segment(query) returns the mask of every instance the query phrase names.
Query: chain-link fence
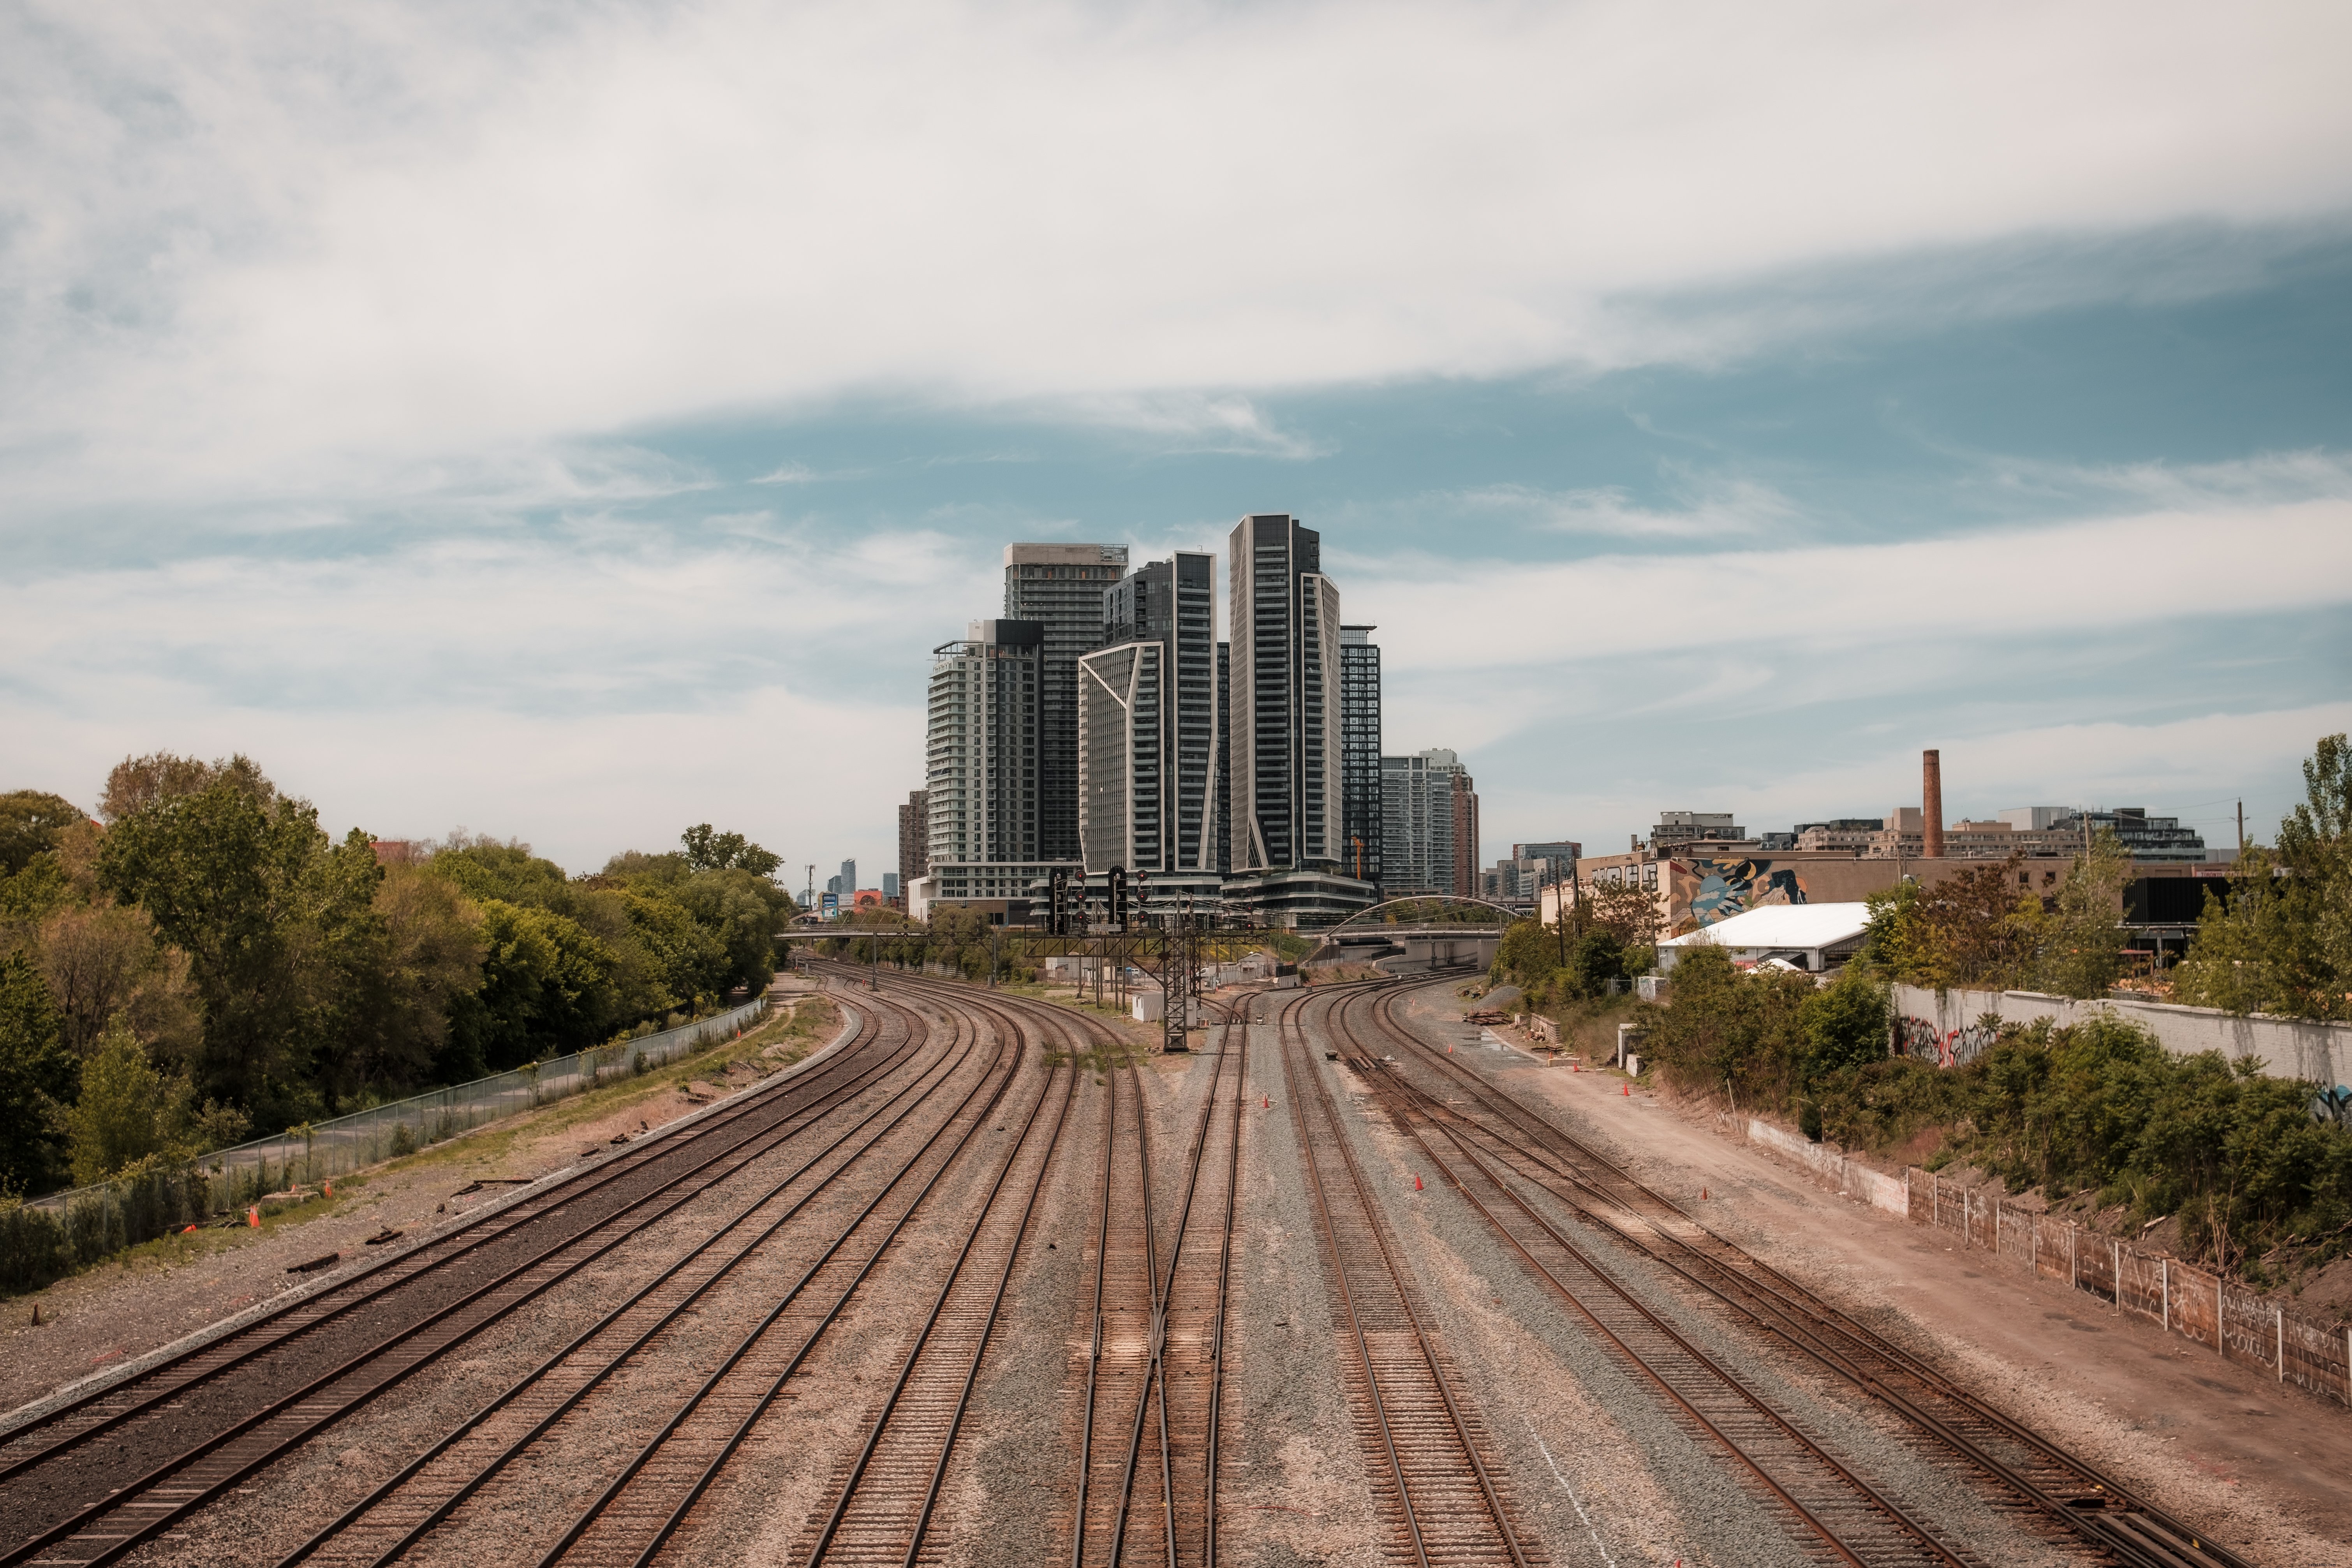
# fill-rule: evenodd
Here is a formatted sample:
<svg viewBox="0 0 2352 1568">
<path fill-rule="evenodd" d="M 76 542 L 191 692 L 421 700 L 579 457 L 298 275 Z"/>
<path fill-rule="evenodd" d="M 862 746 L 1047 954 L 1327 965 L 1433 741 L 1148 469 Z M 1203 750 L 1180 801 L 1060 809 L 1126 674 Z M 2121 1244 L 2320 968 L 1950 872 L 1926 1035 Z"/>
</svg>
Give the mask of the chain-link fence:
<svg viewBox="0 0 2352 1568">
<path fill-rule="evenodd" d="M 620 1078 L 652 1069 L 736 1031 L 762 1015 L 767 1004 L 763 998 L 681 1026 L 607 1045 L 253 1141 L 183 1163 L 154 1164 L 92 1186 L 55 1193 L 0 1210 L 0 1288 L 23 1288 L 216 1213 L 232 1212 L 260 1198 L 414 1152 L 484 1124 Z"/>
</svg>

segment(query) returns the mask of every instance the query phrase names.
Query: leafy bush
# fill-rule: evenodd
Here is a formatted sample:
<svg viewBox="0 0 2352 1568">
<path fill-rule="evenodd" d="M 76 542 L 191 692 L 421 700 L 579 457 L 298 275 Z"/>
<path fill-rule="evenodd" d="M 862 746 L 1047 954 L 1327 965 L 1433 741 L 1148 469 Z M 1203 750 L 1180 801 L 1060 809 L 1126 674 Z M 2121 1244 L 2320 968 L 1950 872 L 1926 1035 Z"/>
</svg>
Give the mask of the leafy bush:
<svg viewBox="0 0 2352 1568">
<path fill-rule="evenodd" d="M 1939 1131 L 1946 1145 L 1931 1164 L 1960 1158 L 2000 1176 L 2013 1190 L 2039 1186 L 2054 1199 L 2087 1192 L 2142 1220 L 2179 1215 L 2184 1251 L 2221 1269 L 2263 1279 L 2290 1258 L 2305 1266 L 2339 1255 L 2352 1237 L 2352 1131 L 2312 1120 L 2310 1083 L 2262 1076 L 2252 1061 L 2231 1062 L 2216 1052 L 2175 1057 L 2137 1026 L 2104 1015 L 2061 1029 L 2043 1023 L 2009 1035 L 1968 1066 L 1942 1070 L 1904 1059 L 1875 1062 L 1834 1075 L 1822 1093 L 1823 1131 L 1849 1146 L 1884 1152 Z"/>
</svg>

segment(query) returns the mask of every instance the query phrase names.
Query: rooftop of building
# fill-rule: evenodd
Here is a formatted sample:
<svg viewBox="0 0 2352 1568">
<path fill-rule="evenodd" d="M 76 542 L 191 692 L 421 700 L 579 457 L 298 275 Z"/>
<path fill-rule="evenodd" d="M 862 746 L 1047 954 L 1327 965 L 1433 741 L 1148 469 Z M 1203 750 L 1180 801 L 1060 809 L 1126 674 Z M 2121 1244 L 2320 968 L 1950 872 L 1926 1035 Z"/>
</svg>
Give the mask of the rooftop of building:
<svg viewBox="0 0 2352 1568">
<path fill-rule="evenodd" d="M 1129 559 L 1128 546 L 1094 543 L 1017 542 L 1005 546 L 1004 563 L 1007 567 L 1021 565 L 1114 565 L 1124 568 Z"/>
</svg>

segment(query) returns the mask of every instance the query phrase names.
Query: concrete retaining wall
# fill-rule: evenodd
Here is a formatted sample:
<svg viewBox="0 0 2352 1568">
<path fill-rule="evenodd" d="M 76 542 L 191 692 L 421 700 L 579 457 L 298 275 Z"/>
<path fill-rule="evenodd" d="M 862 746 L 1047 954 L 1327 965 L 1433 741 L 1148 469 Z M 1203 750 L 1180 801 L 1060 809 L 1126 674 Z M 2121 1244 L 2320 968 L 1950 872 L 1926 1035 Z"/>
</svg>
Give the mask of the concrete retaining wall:
<svg viewBox="0 0 2352 1568">
<path fill-rule="evenodd" d="M 1829 1146 L 1810 1142 L 1802 1134 L 1757 1119 L 1748 1121 L 1748 1140 L 1808 1165 L 1832 1187 L 1897 1216 L 1909 1217 L 1909 1190 L 1906 1182 L 1845 1158 Z"/>
<path fill-rule="evenodd" d="M 2028 1024 L 2046 1018 L 2065 1026 L 2102 1008 L 2148 1029 L 2168 1050 L 2182 1056 L 2215 1049 L 2233 1059 L 2254 1059 L 2267 1076 L 2311 1079 L 2326 1088 L 2352 1083 L 2352 1026 L 2234 1015 L 2215 1009 L 2124 999 L 2084 1001 L 2035 993 L 1952 990 L 1942 992 L 1899 984 L 1893 988 L 1896 1014 L 1929 1026 L 1945 1040 L 1966 1036 L 1987 1013 L 2011 1023 Z"/>
</svg>

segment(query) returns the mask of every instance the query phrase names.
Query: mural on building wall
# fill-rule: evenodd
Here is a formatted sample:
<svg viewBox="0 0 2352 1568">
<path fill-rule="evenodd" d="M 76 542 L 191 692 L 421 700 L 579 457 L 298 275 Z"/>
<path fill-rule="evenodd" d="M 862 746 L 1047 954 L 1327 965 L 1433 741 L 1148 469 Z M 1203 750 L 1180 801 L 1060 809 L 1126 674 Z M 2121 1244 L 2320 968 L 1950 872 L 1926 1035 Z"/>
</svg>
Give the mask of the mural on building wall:
<svg viewBox="0 0 2352 1568">
<path fill-rule="evenodd" d="M 1808 890 L 1799 871 L 1791 867 L 1775 870 L 1769 859 L 1743 858 L 1673 859 L 1669 862 L 1670 899 L 1667 917 L 1668 935 L 1683 935 L 1752 909 L 1772 905 L 1808 903 Z"/>
</svg>

